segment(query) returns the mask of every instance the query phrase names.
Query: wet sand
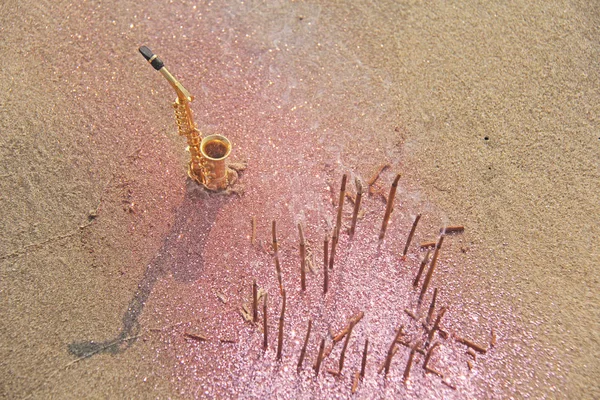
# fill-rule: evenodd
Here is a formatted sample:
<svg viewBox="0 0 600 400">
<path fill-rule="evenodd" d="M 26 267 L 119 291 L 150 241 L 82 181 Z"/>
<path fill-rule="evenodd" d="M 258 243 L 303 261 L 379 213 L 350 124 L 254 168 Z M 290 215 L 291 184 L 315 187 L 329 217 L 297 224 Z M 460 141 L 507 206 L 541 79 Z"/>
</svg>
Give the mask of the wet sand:
<svg viewBox="0 0 600 400">
<path fill-rule="evenodd" d="M 294 2 L 279 4 L 112 3 L 20 2 L 9 0 L 0 6 L 1 101 L 0 106 L 0 299 L 0 395 L 9 398 L 171 398 L 216 397 L 348 398 L 366 337 L 371 347 L 367 372 L 356 393 L 359 398 L 407 397 L 414 398 L 599 397 L 599 278 L 598 274 L 600 145 L 598 78 L 600 9 L 582 2 L 514 2 L 502 5 L 396 2 L 339 4 Z M 243 196 L 207 196 L 186 181 L 185 139 L 177 136 L 172 111 L 173 91 L 136 51 L 143 43 L 153 49 L 196 98 L 191 107 L 203 134 L 222 133 L 233 142 L 232 160 L 248 160 Z M 417 353 L 409 382 L 402 381 L 410 349 L 400 346 L 386 380 L 377 372 L 397 327 L 404 324 L 413 342 L 424 334 L 403 309 L 417 309 L 412 282 L 423 253 L 416 244 L 436 238 L 441 226 L 464 225 L 466 232 L 446 237 L 431 286 L 440 288 L 438 307 L 447 306 L 443 327 L 451 333 L 433 360 L 455 390 L 422 369 L 423 357 Z M 354 238 L 342 235 L 327 297 L 320 293 L 322 240 L 335 224 L 337 194 L 342 174 L 348 174 L 350 193 L 356 176 L 366 182 L 382 164 L 390 164 L 376 183 L 385 194 L 397 172 L 402 174 L 386 239 L 378 248 L 377 238 L 386 206 L 379 195 L 367 196 Z M 366 314 L 352 333 L 341 378 L 325 372 L 337 366 L 342 343 L 335 346 L 316 379 L 311 372 L 321 338 L 341 329 L 360 310 Z M 269 293 L 270 349 L 263 355 L 261 329 L 244 321 L 237 310 L 250 297 L 253 278 Z M 276 363 L 277 324 L 281 303 L 269 248 L 271 220 L 277 220 L 287 304 L 283 359 Z M 305 294 L 300 293 L 297 223 L 302 223 L 317 261 Z M 474 361 L 454 338 L 461 335 L 488 346 L 492 328 L 498 343 Z M 314 321 L 303 372 L 295 372 L 309 317 Z M 416 213 L 423 214 L 407 259 L 399 257 Z M 250 244 L 251 217 L 257 220 L 257 244 Z M 184 333 L 202 332 L 209 342 L 191 341 Z M 345 202 L 344 224 L 349 225 L 351 202 Z"/>
</svg>

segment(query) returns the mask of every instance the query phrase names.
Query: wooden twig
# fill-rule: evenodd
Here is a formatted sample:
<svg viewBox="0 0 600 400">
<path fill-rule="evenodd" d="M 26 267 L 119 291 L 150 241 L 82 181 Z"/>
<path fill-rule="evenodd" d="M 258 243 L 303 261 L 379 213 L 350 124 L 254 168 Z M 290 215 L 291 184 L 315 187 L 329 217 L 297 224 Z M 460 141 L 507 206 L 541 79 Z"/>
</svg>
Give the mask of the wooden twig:
<svg viewBox="0 0 600 400">
<path fill-rule="evenodd" d="M 300 248 L 301 273 L 301 290 L 304 291 L 306 290 L 306 263 L 305 244 L 305 240 L 302 226 L 299 222 L 298 226 L 300 239 L 299 249 Z"/>
<path fill-rule="evenodd" d="M 466 353 L 472 357 L 475 362 L 477 358 L 477 354 L 472 350 L 474 349 L 469 348 Z"/>
<path fill-rule="evenodd" d="M 404 335 L 404 331 L 403 330 L 404 326 L 400 326 L 395 336 L 394 340 L 391 344 L 389 348 L 388 352 L 384 366 L 385 371 L 385 375 L 386 377 L 389 372 L 391 361 L 393 356 L 397 350 L 396 345 L 400 338 L 400 336 Z"/>
<path fill-rule="evenodd" d="M 429 308 L 428 313 L 426 320 L 426 324 L 429 325 L 431 321 L 434 311 L 438 292 L 438 288 L 435 288 L 434 291 L 431 303 Z"/>
<path fill-rule="evenodd" d="M 342 182 L 341 184 L 338 205 L 338 210 L 335 229 L 335 236 L 339 238 L 342 221 L 343 212 L 343 208 L 346 190 L 347 175 L 345 173 L 342 178 Z"/>
<path fill-rule="evenodd" d="M 335 256 L 336 255 L 336 251 L 338 240 L 338 234 L 336 229 L 334 229 L 334 230 L 331 242 L 331 251 L 329 261 L 329 269 L 333 269 Z"/>
<path fill-rule="evenodd" d="M 394 355 L 397 353 L 398 349 L 397 347 L 393 347 L 395 348 L 389 350 L 386 357 L 384 364 L 379 368 L 378 373 L 381 373 L 382 371 L 386 371 L 385 372 L 384 376 L 387 377 L 391 365 L 391 361 Z"/>
<path fill-rule="evenodd" d="M 431 250 L 428 250 L 422 260 L 419 268 L 418 273 L 413 282 L 413 286 L 414 288 L 418 287 L 418 284 L 425 267 L 428 263 Z"/>
<path fill-rule="evenodd" d="M 404 248 L 403 253 L 403 258 L 407 253 L 412 240 L 416 230 L 417 225 L 421 217 L 421 214 L 417 214 L 417 215 L 413 223 Z"/>
<path fill-rule="evenodd" d="M 439 342 L 434 342 L 430 347 L 427 353 L 423 364 L 423 368 L 427 370 L 428 366 L 428 364 L 433 354 L 433 352 L 437 347 L 441 345 Z"/>
<path fill-rule="evenodd" d="M 264 297 L 263 306 L 263 330 L 264 334 L 263 343 L 263 348 L 265 351 L 268 347 L 268 336 L 267 309 L 267 305 L 268 293 L 265 293 Z"/>
<path fill-rule="evenodd" d="M 312 320 L 310 319 L 309 318 L 307 331 L 305 339 L 300 355 L 297 367 L 298 373 L 302 369 L 302 365 L 304 360 L 307 348 L 309 341 L 312 325 Z"/>
<path fill-rule="evenodd" d="M 448 226 L 444 228 L 441 228 L 440 230 L 440 234 L 463 233 L 461 232 L 464 232 L 464 226 Z"/>
<path fill-rule="evenodd" d="M 276 226 L 276 222 L 274 219 L 272 222 L 272 248 L 275 255 L 277 255 L 278 251 L 277 231 Z"/>
<path fill-rule="evenodd" d="M 367 338 L 365 341 L 362 358 L 360 375 L 361 379 L 364 378 L 366 369 L 367 357 L 368 349 L 369 345 L 369 341 Z"/>
<path fill-rule="evenodd" d="M 359 383 L 361 378 L 360 374 L 359 372 L 355 372 L 352 387 L 352 394 L 354 394 L 357 392 Z"/>
<path fill-rule="evenodd" d="M 386 209 L 379 237 L 380 241 L 384 239 L 389 220 L 390 217 L 393 210 L 393 206 L 395 195 L 397 188 L 398 182 L 401 176 L 402 175 L 398 174 L 392 184 L 388 198 Z"/>
<path fill-rule="evenodd" d="M 333 342 L 336 343 L 342 340 L 351 329 L 364 317 L 364 312 L 360 311 L 360 312 L 355 315 L 356 316 L 351 317 L 348 323 L 342 330 L 332 337 Z"/>
<path fill-rule="evenodd" d="M 420 244 L 420 248 L 423 249 L 433 247 L 435 247 L 436 243 L 435 241 L 427 241 L 425 242 L 421 242 Z"/>
<path fill-rule="evenodd" d="M 272 234 L 273 240 L 272 242 L 274 254 L 274 258 L 276 270 L 276 272 L 281 294 L 283 293 L 283 288 L 281 268 L 280 263 L 278 249 L 278 244 L 276 232 L 276 221 L 272 221 Z"/>
<path fill-rule="evenodd" d="M 253 245 L 255 244 L 256 232 L 256 217 L 254 216 L 252 216 L 251 221 L 251 245 Z"/>
<path fill-rule="evenodd" d="M 329 248 L 328 242 L 328 238 L 329 237 L 325 236 L 324 243 L 324 266 L 323 268 L 324 272 L 324 276 L 323 293 L 326 294 L 328 290 L 328 246 Z"/>
<path fill-rule="evenodd" d="M 282 308 L 279 321 L 278 340 L 277 356 L 276 357 L 277 360 L 281 360 L 282 355 L 283 339 L 284 333 L 283 335 L 284 327 L 284 321 L 286 306 L 286 294 L 285 290 L 283 290 L 282 295 Z"/>
<path fill-rule="evenodd" d="M 415 321 L 418 320 L 417 316 L 411 311 L 410 310 L 406 308 L 405 310 L 404 308 L 404 312 Z"/>
<path fill-rule="evenodd" d="M 405 347 L 410 348 L 412 347 L 410 343 L 402 340 L 399 340 L 398 343 L 399 344 L 403 345 Z M 416 351 L 421 354 L 424 355 L 426 354 L 424 349 L 420 348 L 417 348 Z"/>
<path fill-rule="evenodd" d="M 443 379 L 444 379 L 444 374 L 441 372 L 431 367 L 425 367 L 425 371 L 429 373 L 432 373 L 438 376 Z"/>
<path fill-rule="evenodd" d="M 319 349 L 318 355 L 314 369 L 315 369 L 316 376 L 318 376 L 321 365 L 323 358 L 324 349 L 325 345 L 325 338 L 322 338 Z"/>
<path fill-rule="evenodd" d="M 208 338 L 201 334 L 197 334 L 188 332 L 184 332 L 184 336 L 193 340 L 203 342 L 208 340 Z"/>
<path fill-rule="evenodd" d="M 437 261 L 440 249 L 444 239 L 444 235 L 440 236 L 436 245 L 433 257 L 422 288 L 419 298 L 418 303 L 421 304 L 423 297 L 426 292 L 432 277 Z"/>
<path fill-rule="evenodd" d="M 390 165 L 388 164 L 382 164 L 377 170 L 374 175 L 370 178 L 368 182 L 368 186 L 369 188 L 374 185 L 374 184 L 378 179 L 380 175 L 386 168 L 390 167 Z"/>
<path fill-rule="evenodd" d="M 435 322 L 432 328 L 430 329 L 428 337 L 428 342 L 429 344 L 432 340 L 436 331 L 439 327 L 439 324 L 445 313 L 447 309 L 444 307 L 442 308 L 441 308 L 438 314 Z"/>
<path fill-rule="evenodd" d="M 403 378 L 405 382 L 408 380 L 414 357 L 416 351 L 420 344 L 420 342 L 416 342 L 412 348 L 411 349 L 407 363 L 406 367 L 404 371 Z"/>
<path fill-rule="evenodd" d="M 459 342 L 465 345 L 482 354 L 486 354 L 487 353 L 487 349 L 475 343 L 470 340 L 457 336 L 454 338 Z"/>
<path fill-rule="evenodd" d="M 258 287 L 255 279 L 253 282 L 253 323 L 256 323 L 258 320 Z"/>
<path fill-rule="evenodd" d="M 352 322 L 350 325 L 346 338 L 344 342 L 340 356 L 338 372 L 341 375 L 345 359 L 345 355 L 347 348 L 351 335 L 353 329 L 355 324 Z"/>
<path fill-rule="evenodd" d="M 362 198 L 363 190 L 362 184 L 359 178 L 357 178 L 359 177 L 355 178 L 355 184 L 357 188 L 357 192 L 356 199 L 354 203 L 354 207 L 351 225 L 350 231 L 350 235 L 353 236 L 355 231 L 358 215 L 360 208 Z"/>
<path fill-rule="evenodd" d="M 455 390 L 457 389 L 455 385 L 444 379 L 442 379 L 442 384 L 443 384 L 450 388 L 451 389 Z"/>
<path fill-rule="evenodd" d="M 493 347 L 495 346 L 497 342 L 497 338 L 496 333 L 493 327 L 491 330 L 491 333 L 490 346 Z"/>
</svg>

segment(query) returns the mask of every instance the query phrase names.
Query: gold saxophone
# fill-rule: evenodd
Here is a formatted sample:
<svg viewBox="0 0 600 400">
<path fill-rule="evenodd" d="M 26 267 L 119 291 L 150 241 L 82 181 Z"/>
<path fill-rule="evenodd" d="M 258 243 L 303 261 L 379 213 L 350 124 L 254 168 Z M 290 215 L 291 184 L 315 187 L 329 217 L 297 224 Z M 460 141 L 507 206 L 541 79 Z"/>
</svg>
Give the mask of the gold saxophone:
<svg viewBox="0 0 600 400">
<path fill-rule="evenodd" d="M 230 183 L 228 171 L 225 161 L 231 152 L 232 146 L 230 142 L 226 137 L 216 134 L 203 138 L 193 119 L 190 103 L 194 98 L 175 78 L 167 69 L 162 61 L 146 46 L 142 46 L 138 50 L 152 66 L 164 76 L 177 93 L 177 98 L 173 104 L 179 135 L 186 137 L 189 151 L 191 156 L 188 168 L 188 175 L 195 181 L 210 190 L 217 191 L 226 189 Z"/>
</svg>

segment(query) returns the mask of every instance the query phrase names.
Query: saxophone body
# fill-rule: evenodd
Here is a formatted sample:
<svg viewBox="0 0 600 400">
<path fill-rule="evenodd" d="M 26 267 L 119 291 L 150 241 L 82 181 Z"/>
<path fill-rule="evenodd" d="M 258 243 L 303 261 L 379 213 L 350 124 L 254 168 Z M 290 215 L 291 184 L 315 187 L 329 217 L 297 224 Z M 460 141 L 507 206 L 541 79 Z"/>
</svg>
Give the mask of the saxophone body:
<svg viewBox="0 0 600 400">
<path fill-rule="evenodd" d="M 231 152 L 232 146 L 229 140 L 221 135 L 210 135 L 203 138 L 193 119 L 190 103 L 193 99 L 189 92 L 174 78 L 166 68 L 161 60 L 146 47 L 142 46 L 140 51 L 150 64 L 164 76 L 177 93 L 177 98 L 173 104 L 178 132 L 180 136 L 186 137 L 190 159 L 188 166 L 188 174 L 190 178 L 212 191 L 220 191 L 226 189 L 231 184 L 226 161 Z"/>
</svg>

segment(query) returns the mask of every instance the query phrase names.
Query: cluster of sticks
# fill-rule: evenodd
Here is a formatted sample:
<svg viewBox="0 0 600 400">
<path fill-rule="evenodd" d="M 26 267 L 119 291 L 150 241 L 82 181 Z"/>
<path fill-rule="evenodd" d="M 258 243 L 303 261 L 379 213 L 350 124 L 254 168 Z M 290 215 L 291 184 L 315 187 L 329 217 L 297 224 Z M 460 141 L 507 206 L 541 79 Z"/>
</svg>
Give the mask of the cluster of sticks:
<svg viewBox="0 0 600 400">
<path fill-rule="evenodd" d="M 411 349 L 403 375 L 404 381 L 408 380 L 417 353 L 424 356 L 423 368 L 428 373 L 432 373 L 441 377 L 443 383 L 450 387 L 455 388 L 442 373 L 429 365 L 435 349 L 442 345 L 442 341 L 434 341 L 436 333 L 445 340 L 451 335 L 441 326 L 441 321 L 447 311 L 447 307 L 440 308 L 432 325 L 439 290 L 435 287 L 426 318 L 421 324 L 425 331 L 425 338 L 411 343 L 403 339 L 406 334 L 403 326 L 399 327 L 389 348 L 384 362 L 379 369 L 386 378 L 391 368 L 392 359 L 398 350 L 397 343 Z M 433 246 L 433 256 L 430 261 L 431 249 L 428 249 L 420 263 L 413 285 L 417 289 L 426 266 L 429 266 L 418 297 L 418 309 L 416 315 L 406 308 L 405 312 L 418 323 L 420 319 L 420 307 L 430 285 L 444 239 L 447 233 L 459 233 L 465 231 L 463 226 L 453 226 L 442 229 L 438 241 L 421 243 L 421 250 Z M 335 376 L 341 376 L 346 352 L 353 329 L 363 317 L 365 313 L 361 312 L 350 319 L 344 329 L 331 337 L 331 343 L 326 349 L 326 337 L 321 337 L 317 358 L 313 366 L 316 375 L 318 376 L 324 359 L 331 353 L 336 343 L 344 341 L 337 370 L 326 371 Z M 347 175 L 343 175 L 338 204 L 336 223 L 331 240 L 331 249 L 329 245 L 329 237 L 325 236 L 323 250 L 324 255 L 323 262 L 324 277 L 323 284 L 323 294 L 327 294 L 329 282 L 329 270 L 333 270 L 337 246 L 341 231 L 344 200 L 347 195 L 346 190 Z M 277 236 L 276 221 L 272 221 L 272 245 L 277 279 L 282 300 L 282 306 L 278 325 L 277 360 L 281 360 L 283 352 L 284 324 L 286 309 L 286 293 L 283 284 Z M 394 199 L 400 177 L 399 173 L 392 184 L 387 200 L 386 209 L 378 239 L 383 241 L 393 208 Z M 306 291 L 306 243 L 302 225 L 298 224 L 300 243 L 300 282 L 302 291 Z M 366 338 L 364 346 L 360 371 L 355 371 L 352 389 L 353 394 L 358 388 L 359 382 L 364 378 L 370 341 Z M 356 183 L 357 191 L 349 234 L 354 235 L 363 193 L 362 183 L 357 178 Z M 485 354 L 488 350 L 470 340 L 453 334 L 454 340 L 467 346 L 469 354 L 476 358 L 474 351 Z M 309 320 L 306 334 L 297 365 L 298 373 L 302 370 L 312 329 L 312 320 Z M 267 293 L 265 294 L 263 304 L 263 349 L 268 349 Z M 252 319 L 254 323 L 258 323 L 258 287 L 255 280 L 252 287 L 253 298 Z M 413 223 L 401 257 L 405 258 L 422 214 L 418 214 Z M 256 223 L 254 216 L 252 222 L 252 243 L 254 243 Z M 495 344 L 495 335 L 493 331 L 490 346 Z M 373 185 L 369 180 L 369 189 Z"/>
<path fill-rule="evenodd" d="M 434 289 L 431 302 L 424 321 L 421 321 L 420 313 L 421 305 L 432 279 L 446 233 L 459 233 L 465 231 L 463 226 L 443 227 L 437 241 L 433 243 L 433 256 L 430 262 L 431 249 L 428 249 L 420 263 L 413 285 L 414 289 L 417 290 L 425 268 L 429 264 L 427 272 L 419 293 L 416 315 L 408 309 L 404 311 L 418 324 L 418 328 L 424 328 L 424 340 L 417 339 L 413 344 L 400 338 L 405 335 L 402 326 L 398 331 L 388 353 L 388 358 L 382 369 L 389 370 L 389 364 L 395 352 L 395 345 L 400 344 L 411 349 L 403 377 L 405 381 L 408 380 L 416 352 L 424 356 L 423 367 L 426 373 L 432 373 L 442 378 L 442 383 L 453 389 L 457 388 L 448 381 L 444 374 L 430 365 L 435 349 L 442 345 L 442 341 L 434 341 L 437 332 L 442 339 L 447 339 L 451 336 L 455 341 L 468 347 L 467 353 L 476 361 L 476 353 L 487 354 L 487 348 L 461 336 L 454 334 L 450 335 L 441 325 L 442 319 L 447 311 L 447 307 L 441 307 L 434 321 L 433 317 L 436 309 L 436 303 L 439 291 L 438 287 Z M 403 255 L 405 255 L 421 215 L 419 213 L 413 223 Z M 493 328 L 491 332 L 490 346 L 494 346 L 496 342 L 496 336 Z M 472 361 L 467 361 L 469 369 L 473 368 Z"/>
</svg>

